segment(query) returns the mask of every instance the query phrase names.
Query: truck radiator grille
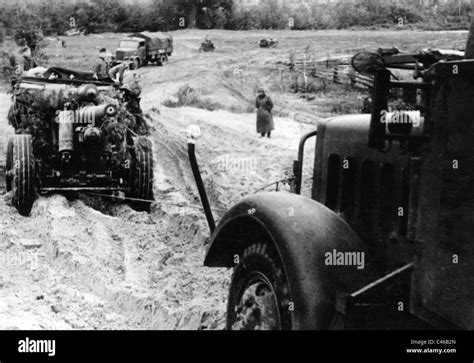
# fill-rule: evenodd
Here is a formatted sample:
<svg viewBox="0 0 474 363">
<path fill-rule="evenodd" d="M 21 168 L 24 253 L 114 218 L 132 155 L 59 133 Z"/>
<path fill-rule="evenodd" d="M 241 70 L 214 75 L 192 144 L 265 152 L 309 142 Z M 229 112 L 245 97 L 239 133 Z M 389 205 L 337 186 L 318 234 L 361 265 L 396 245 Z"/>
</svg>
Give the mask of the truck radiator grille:
<svg viewBox="0 0 474 363">
<path fill-rule="evenodd" d="M 358 160 L 352 157 L 342 157 L 336 154 L 331 154 L 328 159 L 326 192 L 325 205 L 345 218 L 348 223 L 352 225 L 354 229 L 366 237 L 378 235 L 388 236 L 394 233 L 406 236 L 409 217 L 410 173 L 408 166 L 404 167 L 389 163 L 377 163 L 372 160 Z"/>
</svg>

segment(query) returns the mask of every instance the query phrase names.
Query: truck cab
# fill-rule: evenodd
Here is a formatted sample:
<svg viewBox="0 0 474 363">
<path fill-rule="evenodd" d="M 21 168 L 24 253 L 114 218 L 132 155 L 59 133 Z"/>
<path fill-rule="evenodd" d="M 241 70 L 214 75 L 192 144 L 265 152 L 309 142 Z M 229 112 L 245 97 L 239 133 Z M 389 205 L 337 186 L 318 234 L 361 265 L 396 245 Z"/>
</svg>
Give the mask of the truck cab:
<svg viewBox="0 0 474 363">
<path fill-rule="evenodd" d="M 123 61 L 130 62 L 135 70 L 136 69 L 141 66 L 146 58 L 146 43 L 143 38 L 133 37 L 127 37 L 120 41 L 119 47 L 116 51 L 115 58 L 116 61 Z"/>
</svg>

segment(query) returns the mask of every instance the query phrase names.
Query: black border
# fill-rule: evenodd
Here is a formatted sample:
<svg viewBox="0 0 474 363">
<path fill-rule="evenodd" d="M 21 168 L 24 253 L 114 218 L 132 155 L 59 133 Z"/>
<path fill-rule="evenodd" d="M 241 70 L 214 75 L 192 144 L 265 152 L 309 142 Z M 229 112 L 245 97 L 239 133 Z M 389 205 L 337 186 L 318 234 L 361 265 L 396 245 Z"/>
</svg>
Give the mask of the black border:
<svg viewBox="0 0 474 363">
<path fill-rule="evenodd" d="M 322 359 L 329 360 L 424 361 L 459 361 L 474 362 L 474 331 L 311 331 L 265 332 L 199 331 L 0 331 L 0 359 L 2 363 L 14 360 L 38 360 L 47 361 L 70 360 L 174 360 L 226 360 L 231 359 L 260 360 L 306 360 L 317 361 Z M 445 354 L 408 354 L 406 348 L 420 348 L 410 343 L 411 339 L 420 340 L 455 339 L 456 345 L 434 345 L 433 348 L 456 348 L 457 353 Z M 27 337 L 34 339 L 55 339 L 56 353 L 54 357 L 50 357 L 45 353 L 18 353 L 18 341 Z"/>
</svg>

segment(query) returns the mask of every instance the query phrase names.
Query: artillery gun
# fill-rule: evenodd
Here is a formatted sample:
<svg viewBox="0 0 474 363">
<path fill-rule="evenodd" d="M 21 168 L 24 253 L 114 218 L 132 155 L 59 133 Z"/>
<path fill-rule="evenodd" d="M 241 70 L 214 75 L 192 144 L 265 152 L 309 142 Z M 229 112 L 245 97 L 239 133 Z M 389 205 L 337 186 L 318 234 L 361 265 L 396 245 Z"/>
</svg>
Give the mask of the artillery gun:
<svg viewBox="0 0 474 363">
<path fill-rule="evenodd" d="M 100 193 L 107 195 L 122 193 L 127 197 L 136 201 L 131 205 L 139 210 L 147 210 L 153 198 L 152 189 L 153 171 L 152 144 L 149 138 L 146 125 L 141 115 L 135 114 L 137 101 L 132 92 L 122 88 L 109 79 L 95 80 L 93 73 L 77 72 L 60 68 L 50 68 L 40 77 L 20 77 L 12 81 L 12 105 L 9 111 L 9 124 L 15 128 L 15 135 L 9 138 L 7 145 L 6 166 L 6 190 L 12 192 L 13 203 L 21 215 L 28 216 L 38 193 L 42 194 L 54 192 L 77 192 Z"/>
<path fill-rule="evenodd" d="M 204 262 L 209 267 L 233 267 L 234 271 L 229 290 L 227 312 L 227 329 L 451 329 L 474 329 L 474 190 L 474 124 L 471 119 L 474 111 L 474 60 L 461 59 L 460 54 L 426 51 L 409 54 L 386 50 L 355 55 L 352 62 L 356 70 L 374 76 L 371 113 L 332 117 L 319 124 L 317 129 L 301 137 L 297 159 L 293 166 L 292 192 L 264 192 L 249 196 L 232 207 L 216 226 L 199 173 L 194 151 L 196 137 L 190 134 L 189 145 L 190 160 L 211 231 L 210 242 Z M 311 196 L 301 196 L 304 147 L 309 138 L 316 137 Z M 416 78 L 412 81 L 395 80 L 394 70 L 412 70 Z"/>
</svg>

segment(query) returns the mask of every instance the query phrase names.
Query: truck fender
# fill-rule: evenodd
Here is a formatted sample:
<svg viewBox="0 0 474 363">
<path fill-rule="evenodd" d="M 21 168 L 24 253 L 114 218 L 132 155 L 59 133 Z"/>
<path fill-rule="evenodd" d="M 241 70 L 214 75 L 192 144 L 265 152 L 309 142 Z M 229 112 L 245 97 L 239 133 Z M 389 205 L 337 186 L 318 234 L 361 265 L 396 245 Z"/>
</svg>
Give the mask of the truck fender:
<svg viewBox="0 0 474 363">
<path fill-rule="evenodd" d="M 309 198 L 285 192 L 268 192 L 253 195 L 242 200 L 226 213 L 212 235 L 204 263 L 207 267 L 231 267 L 235 265 L 235 257 L 243 252 L 249 244 L 264 240 L 277 251 L 289 286 L 290 299 L 293 304 L 293 329 L 327 329 L 334 315 L 336 294 L 354 292 L 376 279 L 379 275 L 375 268 L 376 264 L 370 257 L 365 246 L 350 226 L 338 215 L 323 205 Z M 340 264 L 349 260 L 334 260 L 338 252 L 353 256 L 360 256 L 359 262 L 363 259 L 363 264 L 356 265 Z"/>
</svg>

